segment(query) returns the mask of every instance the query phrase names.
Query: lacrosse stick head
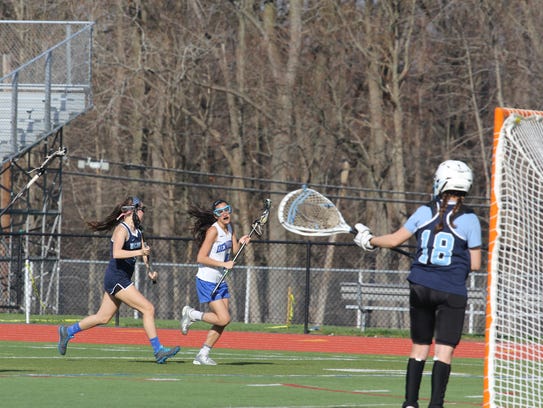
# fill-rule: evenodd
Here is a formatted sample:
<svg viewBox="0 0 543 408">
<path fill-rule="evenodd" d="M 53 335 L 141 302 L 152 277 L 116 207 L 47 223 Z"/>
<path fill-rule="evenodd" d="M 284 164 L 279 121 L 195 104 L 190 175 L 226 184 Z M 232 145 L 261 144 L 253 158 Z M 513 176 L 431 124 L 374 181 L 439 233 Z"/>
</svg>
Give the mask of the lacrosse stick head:
<svg viewBox="0 0 543 408">
<path fill-rule="evenodd" d="M 257 236 L 262 236 L 262 228 L 260 223 L 258 221 L 260 220 L 257 220 L 251 225 L 252 229 Z"/>
<path fill-rule="evenodd" d="M 265 198 L 263 211 L 261 215 L 258 219 L 253 222 L 252 227 L 252 228 L 257 235 L 260 236 L 262 235 L 262 225 L 266 224 L 268 220 L 271 206 L 271 201 L 270 199 L 266 199 Z"/>
</svg>

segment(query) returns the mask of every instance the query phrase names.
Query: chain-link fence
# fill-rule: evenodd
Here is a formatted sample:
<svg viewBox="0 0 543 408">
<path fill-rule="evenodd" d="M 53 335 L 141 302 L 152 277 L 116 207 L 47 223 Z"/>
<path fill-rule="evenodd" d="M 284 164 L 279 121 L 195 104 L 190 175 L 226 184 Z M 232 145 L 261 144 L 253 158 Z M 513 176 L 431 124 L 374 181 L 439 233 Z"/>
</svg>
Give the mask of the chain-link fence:
<svg viewBox="0 0 543 408">
<path fill-rule="evenodd" d="M 331 243 L 324 241 L 263 241 L 253 240 L 240 257 L 238 264 L 227 279 L 231 294 L 231 309 L 233 321 L 251 323 L 286 324 L 303 324 L 308 331 L 315 326 L 327 325 L 372 328 L 407 329 L 409 325 L 407 284 L 406 279 L 410 262 L 409 257 L 384 249 L 368 253 L 349 242 Z M 110 236 L 72 235 L 61 236 L 63 257 L 59 261 L 34 258 L 23 251 L 29 240 L 48 240 L 42 234 L 16 235 L 11 236 L 12 256 L 0 257 L 2 296 L 0 309 L 22 311 L 30 309 L 32 314 L 55 314 L 85 316 L 96 312 L 103 296 L 103 276 L 109 258 Z M 187 304 L 199 307 L 195 289 L 196 251 L 191 238 L 150 238 L 153 268 L 159 272 L 159 280 L 155 285 L 147 278 L 144 265 L 138 262 L 134 276 L 134 283 L 155 306 L 157 319 L 179 319 L 182 307 Z M 468 284 L 470 294 L 465 326 L 465 333 L 484 333 L 486 273 L 471 273 Z M 138 313 L 123 306 L 121 316 L 139 318 Z M 27 296 L 24 295 L 25 275 L 27 276 Z"/>
</svg>

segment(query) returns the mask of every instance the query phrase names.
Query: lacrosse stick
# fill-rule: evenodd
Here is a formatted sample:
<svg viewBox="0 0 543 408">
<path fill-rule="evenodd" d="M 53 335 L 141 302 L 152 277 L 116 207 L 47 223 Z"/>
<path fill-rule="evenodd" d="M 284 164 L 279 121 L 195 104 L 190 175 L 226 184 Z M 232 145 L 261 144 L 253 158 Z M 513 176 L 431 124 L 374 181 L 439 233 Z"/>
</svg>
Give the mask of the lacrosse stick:
<svg viewBox="0 0 543 408">
<path fill-rule="evenodd" d="M 35 174 L 28 182 L 23 188 L 10 202 L 5 208 L 0 211 L 0 217 L 4 215 L 15 203 L 18 199 L 22 197 L 25 192 L 30 189 L 33 184 L 43 175 L 47 168 L 50 162 L 56 157 L 62 157 L 66 155 L 67 151 L 66 147 L 61 147 L 55 152 L 46 157 L 44 161 L 39 168 L 32 170 Z"/>
<path fill-rule="evenodd" d="M 305 188 L 289 192 L 281 201 L 278 210 L 278 216 L 280 224 L 289 231 L 299 235 L 310 236 L 329 236 L 342 233 L 350 233 L 356 235 L 358 231 L 346 223 L 342 215 L 335 205 L 326 197 L 312 189 Z M 407 256 L 413 257 L 410 253 L 398 248 L 389 248 L 392 250 Z"/>
<path fill-rule="evenodd" d="M 148 255 L 147 258 L 146 267 L 147 265 L 147 270 L 148 276 L 151 273 L 156 272 L 155 270 L 154 272 L 151 264 L 150 255 Z M 152 279 L 152 283 L 153 285 L 157 283 L 157 279 Z"/>
<path fill-rule="evenodd" d="M 136 212 L 139 208 L 143 211 L 145 210 L 144 206 L 140 208 L 140 204 L 133 204 L 120 207 L 123 214 L 132 211 L 133 215 L 132 216 L 137 229 L 139 229 L 141 234 L 142 240 L 142 247 L 146 249 L 148 246 L 143 233 L 143 227 L 140 223 L 138 216 L 137 217 Z M 145 264 L 148 276 L 153 272 L 150 259 L 150 255 L 143 255 L 144 264 Z M 150 278 L 153 284 L 157 284 L 157 280 Z"/>
<path fill-rule="evenodd" d="M 262 226 L 267 223 L 271 206 L 271 199 L 265 199 L 263 211 L 260 217 L 252 223 L 252 228 L 249 234 L 248 233 L 249 239 L 255 232 L 258 236 L 262 236 Z M 212 292 L 211 297 L 215 294 L 219 287 L 223 282 L 232 269 L 225 269 L 222 274 L 220 280 L 216 284 Z M 246 240 L 241 245 L 239 249 L 232 260 L 234 263 L 246 245 Z"/>
<path fill-rule="evenodd" d="M 148 278 L 150 273 L 154 272 L 156 271 L 153 271 L 151 263 L 150 255 L 146 255 L 148 256 L 144 257 L 144 264 L 145 262 Z M 146 247 L 148 247 L 147 242 L 144 238 L 142 229 L 141 231 L 140 229 L 142 236 L 142 244 Z M 153 285 L 157 283 L 157 279 L 151 279 L 153 284 Z"/>
</svg>

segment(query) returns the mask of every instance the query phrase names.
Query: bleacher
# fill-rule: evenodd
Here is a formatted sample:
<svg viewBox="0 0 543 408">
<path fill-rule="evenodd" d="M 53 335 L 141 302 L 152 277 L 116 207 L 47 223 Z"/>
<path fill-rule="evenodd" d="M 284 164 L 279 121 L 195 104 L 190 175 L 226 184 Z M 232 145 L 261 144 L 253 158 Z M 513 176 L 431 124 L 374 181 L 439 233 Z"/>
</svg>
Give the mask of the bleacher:
<svg viewBox="0 0 543 408">
<path fill-rule="evenodd" d="M 11 71 L 0 75 L 0 159 L 3 164 L 56 132 L 78 116 L 92 108 L 91 60 L 92 28 L 94 23 L 88 22 L 34 21 L 0 21 L 0 37 L 6 45 L 5 51 L 0 43 L 0 54 L 4 71 L 7 66 L 12 67 Z M 23 38 L 29 40 L 24 43 Z"/>
<path fill-rule="evenodd" d="M 90 93 L 88 87 L 68 85 L 56 85 L 51 88 L 49 107 L 46 101 L 46 94 L 43 86 L 28 85 L 18 86 L 16 105 L 16 115 L 15 140 L 13 136 L 12 120 L 13 93 L 10 86 L 0 85 L 0 158 L 7 158 L 14 152 L 22 150 L 35 144 L 40 140 L 64 126 L 88 109 Z"/>
<path fill-rule="evenodd" d="M 51 234 L 45 246 L 42 241 L 26 240 L 25 247 L 26 254 L 39 254 L 43 257 L 35 260 L 40 263 L 39 285 L 45 285 L 50 289 L 59 286 L 60 237 L 55 234 L 60 231 L 61 221 L 62 161 L 53 159 L 63 157 L 66 152 L 63 142 L 63 127 L 93 107 L 91 70 L 93 22 L 69 21 L 16 21 L 0 20 L 0 129 L 0 269 L 0 309 L 30 311 L 30 304 L 21 304 L 22 291 L 28 291 L 31 285 L 22 283 L 22 270 L 28 275 L 32 274 L 32 268 L 26 268 L 22 257 L 14 258 L 10 255 L 23 248 L 20 240 L 7 233 L 26 230 L 30 224 L 33 232 L 39 224 L 42 234 Z M 40 182 L 39 188 L 30 188 L 39 178 Z M 33 276 L 28 282 L 36 283 Z M 47 177 L 40 177 L 47 172 Z"/>
</svg>

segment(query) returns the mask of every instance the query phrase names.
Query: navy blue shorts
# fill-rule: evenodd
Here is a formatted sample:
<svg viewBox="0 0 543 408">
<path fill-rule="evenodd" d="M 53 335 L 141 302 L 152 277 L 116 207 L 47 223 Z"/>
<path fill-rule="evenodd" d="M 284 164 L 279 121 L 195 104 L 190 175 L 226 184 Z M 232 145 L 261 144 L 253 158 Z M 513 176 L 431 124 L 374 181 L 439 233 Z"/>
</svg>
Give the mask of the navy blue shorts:
<svg viewBox="0 0 543 408">
<path fill-rule="evenodd" d="M 217 300 L 228 298 L 231 298 L 228 289 L 228 285 L 223 281 L 215 293 L 212 298 L 211 295 L 216 285 L 216 283 L 206 281 L 196 278 L 196 288 L 200 304 L 201 303 L 208 303 Z"/>
<path fill-rule="evenodd" d="M 430 345 L 434 336 L 436 344 L 441 344 L 456 347 L 460 341 L 463 329 L 467 300 L 466 296 L 458 295 L 432 289 L 416 284 L 410 284 L 410 312 L 411 338 L 414 344 Z"/>
<path fill-rule="evenodd" d="M 112 271 L 108 268 L 105 275 L 104 280 L 104 288 L 107 293 L 114 295 L 121 290 L 125 289 L 132 285 L 131 275 L 121 271 Z"/>
</svg>

